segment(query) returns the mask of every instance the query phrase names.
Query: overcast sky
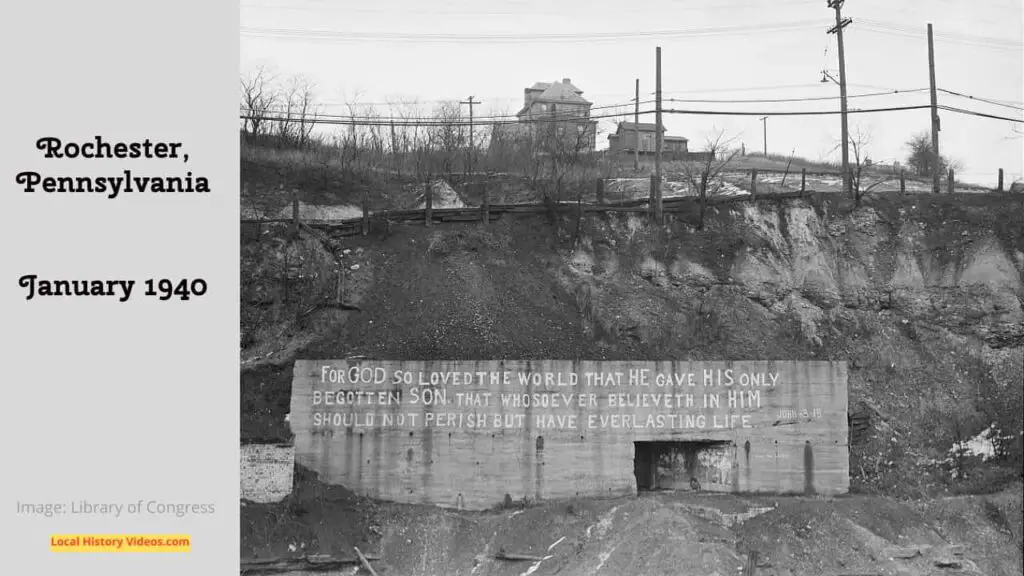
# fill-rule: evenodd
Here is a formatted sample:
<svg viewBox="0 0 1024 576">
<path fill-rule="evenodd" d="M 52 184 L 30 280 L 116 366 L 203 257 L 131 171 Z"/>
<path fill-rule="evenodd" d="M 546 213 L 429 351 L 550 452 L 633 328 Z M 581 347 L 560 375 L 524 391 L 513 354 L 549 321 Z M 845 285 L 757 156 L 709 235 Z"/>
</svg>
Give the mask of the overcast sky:
<svg viewBox="0 0 1024 576">
<path fill-rule="evenodd" d="M 441 100 L 464 100 L 472 94 L 482 102 L 475 115 L 515 113 L 522 104 L 524 87 L 569 77 L 596 106 L 624 106 L 593 111 L 595 115 L 631 111 L 635 78 L 640 80 L 641 101 L 654 100 L 656 45 L 662 48 L 662 86 L 665 109 L 762 112 L 839 109 L 837 84 L 821 83 L 823 67 L 839 79 L 836 35 L 825 33 L 836 21 L 825 0 L 724 0 L 709 2 L 670 0 L 606 1 L 469 0 L 418 1 L 241 0 L 241 64 L 243 73 L 264 65 L 283 77 L 301 75 L 313 81 L 326 114 L 348 114 L 345 102 L 380 102 L 380 111 L 387 114 L 386 102 L 415 99 L 426 109 Z M 848 95 L 891 93 L 850 98 L 850 109 L 928 105 L 927 21 L 934 26 L 937 87 L 976 99 L 939 92 L 939 104 L 1010 118 L 1024 119 L 1024 12 L 1021 0 L 849 0 L 842 13 L 853 21 L 844 31 Z M 994 185 L 998 168 L 1005 169 L 1008 181 L 1024 176 L 1023 124 L 941 110 L 940 151 L 964 163 L 963 180 Z M 768 152 L 838 161 L 839 115 L 792 117 L 774 116 L 767 120 Z M 905 142 L 913 133 L 929 130 L 929 111 L 920 110 L 850 115 L 850 127 L 870 137 L 869 155 L 884 162 L 906 157 Z M 756 116 L 666 114 L 668 134 L 688 137 L 696 150 L 718 129 L 739 138 L 750 151 L 764 149 L 764 123 Z M 600 148 L 617 120 L 601 119 Z M 720 102 L 724 100 L 766 100 L 818 98 L 799 102 Z M 917 90 L 894 95 L 892 90 Z"/>
</svg>

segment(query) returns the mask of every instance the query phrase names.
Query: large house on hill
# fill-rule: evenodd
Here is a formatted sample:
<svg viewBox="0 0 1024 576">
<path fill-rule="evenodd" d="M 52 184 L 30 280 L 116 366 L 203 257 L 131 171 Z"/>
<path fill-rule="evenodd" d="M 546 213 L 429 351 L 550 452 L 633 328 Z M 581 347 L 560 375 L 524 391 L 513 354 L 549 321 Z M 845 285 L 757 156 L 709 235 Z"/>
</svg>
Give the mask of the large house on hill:
<svg viewBox="0 0 1024 576">
<path fill-rule="evenodd" d="M 641 155 L 654 155 L 656 150 L 656 125 L 652 123 L 645 123 L 619 122 L 616 133 L 608 135 L 609 143 L 609 150 L 614 154 L 633 154 L 636 150 Z M 665 135 L 666 128 L 662 126 L 663 155 L 671 157 L 685 157 L 688 153 L 688 139 L 680 136 L 669 136 Z"/>
<path fill-rule="evenodd" d="M 592 103 L 582 97 L 583 91 L 574 85 L 569 78 L 564 78 L 560 81 L 550 82 L 538 82 L 524 89 L 524 105 L 516 114 L 519 123 L 514 124 L 495 126 L 493 143 L 530 138 L 551 145 L 552 141 L 548 136 L 556 136 L 571 150 L 582 152 L 590 152 L 596 149 L 597 122 L 590 118 Z"/>
</svg>

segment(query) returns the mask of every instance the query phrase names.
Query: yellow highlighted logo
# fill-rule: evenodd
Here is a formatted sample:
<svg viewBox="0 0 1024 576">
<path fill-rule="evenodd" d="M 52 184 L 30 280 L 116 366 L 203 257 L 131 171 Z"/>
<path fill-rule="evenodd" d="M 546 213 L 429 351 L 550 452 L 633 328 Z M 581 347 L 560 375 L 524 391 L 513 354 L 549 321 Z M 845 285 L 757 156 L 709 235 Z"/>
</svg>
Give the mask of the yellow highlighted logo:
<svg viewBox="0 0 1024 576">
<path fill-rule="evenodd" d="M 150 534 L 130 534 L 124 535 L 112 534 L 71 534 L 67 535 L 51 535 L 50 540 L 50 552 L 145 552 L 149 553 L 162 552 L 191 552 L 191 537 L 186 535 Z"/>
</svg>

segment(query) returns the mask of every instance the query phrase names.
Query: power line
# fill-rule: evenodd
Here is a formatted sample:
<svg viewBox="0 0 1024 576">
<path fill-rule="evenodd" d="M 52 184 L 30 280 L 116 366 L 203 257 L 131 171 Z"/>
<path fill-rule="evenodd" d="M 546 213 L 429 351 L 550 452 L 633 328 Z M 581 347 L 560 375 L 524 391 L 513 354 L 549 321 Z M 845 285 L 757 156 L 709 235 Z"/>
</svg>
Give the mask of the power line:
<svg viewBox="0 0 1024 576">
<path fill-rule="evenodd" d="M 470 125 L 464 118 L 443 119 L 435 118 L 402 118 L 319 115 L 310 115 L 303 118 L 295 117 L 270 116 L 265 114 L 254 116 L 251 110 L 242 109 L 240 119 L 254 119 L 272 122 L 310 122 L 320 124 L 331 124 L 369 126 L 450 126 Z M 499 116 L 476 118 L 474 122 L 496 125 L 560 123 L 576 121 L 587 121 L 618 118 L 626 118 L 639 114 L 645 115 L 654 114 L 654 110 L 585 116 L 573 115 L 550 115 L 537 118 L 524 119 L 508 116 Z M 668 109 L 661 112 L 668 114 L 703 116 L 826 116 L 842 114 L 842 111 L 733 111 L 729 112 L 705 110 L 686 110 Z M 939 109 L 954 113 L 1024 124 L 1024 119 L 999 116 L 956 107 L 939 105 Z M 847 110 L 847 114 L 870 114 L 931 109 L 929 105 Z M 614 105 L 600 108 L 626 108 L 630 105 Z"/>
<path fill-rule="evenodd" d="M 780 85 L 772 86 L 748 87 L 719 88 L 717 89 L 700 89 L 669 91 L 664 91 L 663 94 L 698 94 L 715 93 L 738 92 L 750 92 L 807 88 L 820 89 L 820 83 L 806 84 Z"/>
<path fill-rule="evenodd" d="M 400 13 L 407 14 L 449 16 L 548 16 L 573 15 L 577 10 L 546 10 L 542 11 L 532 10 L 513 10 L 503 11 L 485 10 L 475 11 L 453 10 L 428 10 L 402 9 Z M 763 7 L 764 3 L 744 3 L 738 4 L 722 3 L 713 5 L 683 6 L 673 6 L 672 11 L 694 11 L 705 12 L 711 10 L 734 10 L 738 9 Z M 312 8 L 308 6 L 288 6 L 277 4 L 259 4 L 243 3 L 242 6 L 248 8 L 312 12 L 323 15 L 323 10 Z M 371 14 L 393 14 L 398 10 L 391 10 L 379 8 L 353 8 L 345 7 L 344 11 L 348 13 Z M 616 9 L 615 14 L 649 14 L 649 8 L 636 8 L 634 9 Z M 772 6 L 808 4 L 808 0 L 776 0 Z"/>
<path fill-rule="evenodd" d="M 373 125 L 385 126 L 392 122 L 398 125 L 412 126 L 423 125 L 457 125 L 465 122 L 460 118 L 440 119 L 435 116 L 406 117 L 400 116 L 370 116 L 327 114 L 316 114 L 305 117 L 308 122 L 313 117 L 317 123 L 335 120 L 342 124 Z M 547 115 L 531 119 L 522 119 L 514 115 L 495 115 L 476 117 L 474 122 L 490 124 L 501 123 L 513 124 L 539 122 L 566 122 L 628 117 L 634 112 L 622 112 L 606 114 L 585 116 L 571 113 Z M 842 111 L 718 111 L 696 110 L 663 110 L 668 113 L 703 115 L 776 116 L 830 115 L 839 114 Z M 837 97 L 756 100 L 665 99 L 672 102 L 683 103 L 753 103 L 798 102 L 812 100 L 833 100 Z M 952 106 L 940 105 L 939 108 L 959 113 L 1020 123 L 1024 120 L 983 113 Z M 850 109 L 849 113 L 870 113 L 911 110 L 930 108 L 930 105 Z M 279 115 L 288 111 L 277 108 L 262 112 L 273 112 L 276 116 L 267 118 L 276 121 L 301 121 L 298 117 L 290 119 Z M 626 109 L 634 103 L 622 103 L 592 107 L 591 110 Z M 847 98 L 889 95 L 896 93 L 854 94 Z M 928 89 L 901 90 L 897 93 L 921 92 Z M 971 97 L 976 100 L 986 102 L 987 98 Z M 638 112 L 642 114 L 653 114 L 653 110 Z M 241 112 L 245 114 L 252 112 L 242 107 Z M 960 95 L 951 91 L 939 89 L 944 92 Z M 652 104 L 651 99 L 640 104 Z M 1024 111 L 1022 108 L 1011 108 Z"/>
<path fill-rule="evenodd" d="M 933 36 L 938 39 L 944 39 L 958 41 L 998 44 L 1018 48 L 1024 47 L 1024 42 L 1010 39 L 979 35 L 950 32 L 934 32 Z M 910 34 L 921 34 L 921 29 L 905 24 L 881 21 L 865 18 L 859 18 L 858 22 L 880 30 L 888 30 Z"/>
<path fill-rule="evenodd" d="M 650 31 L 577 33 L 549 34 L 428 34 L 385 32 L 359 32 L 251 27 L 242 27 L 240 31 L 242 36 L 320 41 L 367 41 L 396 42 L 409 41 L 420 42 L 571 42 L 575 41 L 588 42 L 707 36 L 791 31 L 815 28 L 821 24 L 816 21 L 801 21 L 778 24 Z"/>
<path fill-rule="evenodd" d="M 317 113 L 316 118 L 340 119 L 350 122 L 371 121 L 378 121 L 383 122 L 394 121 L 415 122 L 419 121 L 430 122 L 439 120 L 438 116 L 387 116 L 347 114 L 349 115 Z M 586 119 L 586 117 L 569 112 L 562 114 L 545 114 L 543 118 L 547 121 L 566 121 Z M 476 117 L 476 121 L 483 122 L 508 120 L 519 122 L 519 116 L 508 114 L 494 114 L 487 116 Z M 633 102 L 627 103 L 596 106 L 592 106 L 589 110 L 604 110 L 618 108 L 626 108 L 633 105 Z M 276 106 L 260 111 L 264 113 L 271 112 L 277 114 L 297 113 L 296 111 Z M 640 104 L 651 104 L 654 100 L 640 101 Z M 242 110 L 248 110 L 243 105 Z M 447 123 L 448 119 L 442 120 Z"/>
<path fill-rule="evenodd" d="M 952 95 L 978 101 L 987 103 L 992 105 L 1004 107 L 1020 111 L 1024 111 L 1024 107 L 1020 106 L 1016 106 L 1002 102 L 995 100 L 978 97 L 939 88 L 938 91 Z"/>
<path fill-rule="evenodd" d="M 461 118 L 411 120 L 399 118 L 391 119 L 378 118 L 338 117 L 295 118 L 263 115 L 255 116 L 249 111 L 242 111 L 240 119 L 256 119 L 271 122 L 311 122 L 327 124 L 371 126 L 412 126 L 425 127 L 429 126 L 452 127 L 470 124 Z M 734 111 L 730 112 L 699 110 L 663 109 L 663 113 L 687 115 L 761 116 L 799 116 L 840 114 L 840 111 L 778 111 L 774 112 L 752 111 Z M 546 117 L 527 119 L 504 119 L 494 120 L 477 119 L 476 121 L 493 125 L 511 125 L 557 123 L 563 123 L 573 120 L 595 120 L 613 118 L 621 118 L 633 116 L 635 112 L 625 112 L 612 114 L 594 115 L 584 118 L 576 116 Z M 847 113 L 873 113 L 925 109 L 931 106 L 924 105 L 865 109 L 851 109 Z M 653 110 L 638 112 L 643 115 L 654 114 Z"/>
<path fill-rule="evenodd" d="M 939 105 L 937 108 L 958 113 L 1005 121 L 1024 124 L 1024 119 L 1018 118 L 1012 118 L 1000 116 L 978 112 L 950 106 Z"/>
<path fill-rule="evenodd" d="M 1017 51 L 1024 49 L 1024 43 L 1014 41 L 1006 39 L 981 36 L 943 34 L 933 34 L 935 40 L 977 47 Z M 917 29 L 886 24 L 864 19 L 859 19 L 860 23 L 865 24 L 860 29 L 873 33 L 918 40 L 925 36 Z"/>
<path fill-rule="evenodd" d="M 701 110 L 679 110 L 671 109 L 662 111 L 668 113 L 691 115 L 761 116 L 800 116 L 833 115 L 842 114 L 842 111 L 778 111 L 774 112 L 760 111 L 732 111 L 728 112 Z M 848 114 L 859 113 L 873 113 L 902 111 L 924 109 L 931 108 L 927 105 L 919 105 L 915 106 L 909 106 L 863 109 L 851 109 L 847 110 Z"/>
<path fill-rule="evenodd" d="M 801 102 L 833 100 L 840 99 L 842 96 L 823 96 L 821 97 L 787 98 L 773 99 L 735 99 L 731 100 L 711 99 L 665 99 L 666 101 L 677 102 L 702 103 L 770 103 Z M 901 90 L 895 90 L 882 92 L 848 95 L 847 98 L 855 98 L 870 97 L 927 91 L 927 88 L 917 88 L 919 89 Z"/>
<path fill-rule="evenodd" d="M 257 120 L 269 122 L 300 122 L 335 125 L 345 125 L 372 126 L 387 127 L 393 125 L 397 127 L 448 127 L 469 126 L 469 122 L 461 117 L 448 119 L 438 118 L 415 120 L 395 118 L 328 117 L 309 115 L 302 117 L 284 117 L 269 115 L 262 113 L 253 114 L 253 110 L 242 110 L 239 119 Z M 634 111 L 613 114 L 593 115 L 585 117 L 575 116 L 550 116 L 527 119 L 473 119 L 476 123 L 492 125 L 512 125 L 579 122 L 613 118 L 621 118 L 634 116 Z M 641 115 L 652 114 L 655 111 L 640 111 Z"/>
</svg>

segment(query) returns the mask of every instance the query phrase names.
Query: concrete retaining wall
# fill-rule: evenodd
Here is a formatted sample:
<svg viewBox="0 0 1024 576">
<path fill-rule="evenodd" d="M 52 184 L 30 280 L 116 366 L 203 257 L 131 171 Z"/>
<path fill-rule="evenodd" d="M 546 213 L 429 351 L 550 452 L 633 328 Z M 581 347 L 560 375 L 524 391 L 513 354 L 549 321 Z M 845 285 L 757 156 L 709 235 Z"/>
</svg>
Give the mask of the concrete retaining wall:
<svg viewBox="0 0 1024 576">
<path fill-rule="evenodd" d="M 357 492 L 382 499 L 476 509 L 494 506 L 506 498 L 537 500 L 584 496 L 623 495 L 636 493 L 635 442 L 721 441 L 713 453 L 692 456 L 706 481 L 724 491 L 838 494 L 849 488 L 846 367 L 844 363 L 741 362 L 729 363 L 650 362 L 646 363 L 544 361 L 440 362 L 298 361 L 294 370 L 291 416 L 297 462 L 319 473 L 322 481 L 342 484 Z"/>
</svg>

